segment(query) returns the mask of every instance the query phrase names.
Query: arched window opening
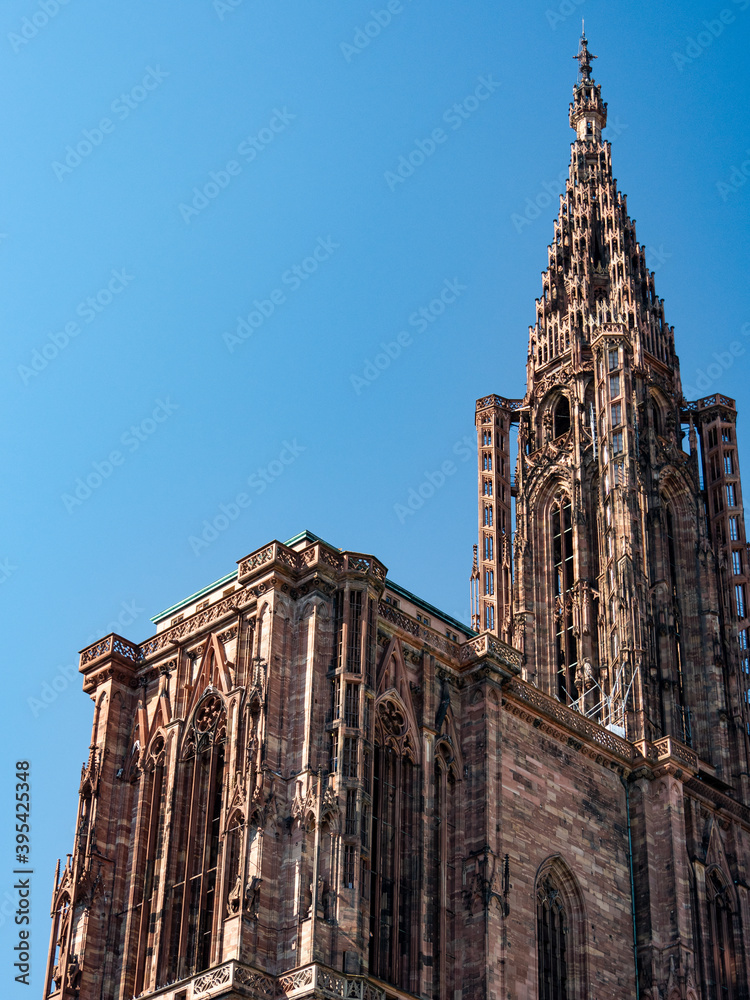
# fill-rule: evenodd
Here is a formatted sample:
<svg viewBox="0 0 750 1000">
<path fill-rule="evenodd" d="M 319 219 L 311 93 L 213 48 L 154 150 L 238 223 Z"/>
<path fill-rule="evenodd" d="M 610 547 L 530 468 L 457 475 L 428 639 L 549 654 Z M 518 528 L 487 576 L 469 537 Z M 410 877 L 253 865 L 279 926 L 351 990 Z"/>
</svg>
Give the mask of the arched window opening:
<svg viewBox="0 0 750 1000">
<path fill-rule="evenodd" d="M 48 986 L 48 993 L 54 993 L 62 990 L 66 971 L 62 966 L 62 962 L 66 948 L 71 915 L 70 897 L 66 894 L 61 898 L 55 911 L 52 938 L 50 965 L 51 969 Z"/>
<path fill-rule="evenodd" d="M 371 973 L 406 990 L 411 989 L 411 979 L 417 959 L 413 929 L 419 907 L 419 855 L 414 849 L 418 827 L 416 804 L 420 787 L 419 766 L 414 763 L 409 743 L 410 731 L 402 706 L 387 699 L 379 707 L 376 724 L 373 784 L 370 916 L 370 947 L 369 966 Z"/>
<path fill-rule="evenodd" d="M 707 902 L 708 947 L 707 951 L 708 993 L 710 1000 L 737 1000 L 737 974 L 733 925 L 733 916 L 729 898 L 729 887 L 717 870 L 713 869 L 706 878 Z"/>
<path fill-rule="evenodd" d="M 578 693 L 574 683 L 578 660 L 577 641 L 573 631 L 573 611 L 571 593 L 574 582 L 574 567 L 572 513 L 570 499 L 564 498 L 554 504 L 551 514 L 552 551 L 554 575 L 554 604 L 557 684 L 555 693 L 562 702 L 569 703 L 577 699 Z"/>
<path fill-rule="evenodd" d="M 588 997 L 586 951 L 586 932 L 587 924 L 583 898 L 575 876 L 560 857 L 553 857 L 544 863 L 537 876 L 536 891 L 538 1000 L 583 1000 Z"/>
<path fill-rule="evenodd" d="M 87 851 L 87 847 L 90 822 L 92 810 L 92 797 L 90 784 L 82 791 L 79 812 L 79 819 L 77 831 L 78 839 L 78 851 L 85 855 Z"/>
<path fill-rule="evenodd" d="M 432 833 L 433 890 L 434 896 L 432 930 L 433 959 L 432 966 L 432 995 L 435 1000 L 445 1000 L 448 992 L 447 971 L 451 967 L 454 956 L 455 914 L 453 907 L 453 895 L 455 888 L 455 815 L 451 805 L 454 800 L 455 771 L 451 744 L 444 738 L 438 742 L 435 750 L 434 783 L 434 815 Z"/>
<path fill-rule="evenodd" d="M 208 968 L 210 964 L 216 914 L 215 899 L 216 894 L 220 820 L 223 791 L 226 732 L 226 714 L 221 698 L 215 694 L 210 694 L 198 705 L 184 745 L 183 757 L 179 765 L 180 797 L 187 807 L 184 819 L 179 826 L 180 832 L 176 857 L 173 861 L 173 883 L 169 889 L 168 910 L 172 913 L 165 981 L 187 977 Z"/>
<path fill-rule="evenodd" d="M 660 407 L 656 400 L 652 400 L 652 414 L 654 433 L 659 436 L 663 436 L 663 430 Z"/>
<path fill-rule="evenodd" d="M 567 919 L 562 894 L 552 878 L 547 874 L 540 883 L 537 894 L 537 933 L 539 988 L 538 992 L 539 1000 L 568 1000 L 569 995 L 568 990 Z"/>
<path fill-rule="evenodd" d="M 676 598 L 677 592 L 677 567 L 675 543 L 674 520 L 671 507 L 667 506 L 666 511 L 667 539 L 668 545 L 668 556 L 670 576 L 670 585 L 672 596 Z"/>
<path fill-rule="evenodd" d="M 567 433 L 570 428 L 570 404 L 567 396 L 562 395 L 558 401 L 554 411 L 554 437 L 557 438 Z"/>
<path fill-rule="evenodd" d="M 165 791 L 164 764 L 165 742 L 162 735 L 158 734 L 151 746 L 143 777 L 144 784 L 141 810 L 147 832 L 141 847 L 141 855 L 137 862 L 142 875 L 142 895 L 135 908 L 138 932 L 138 945 L 136 957 L 135 994 L 140 994 L 151 982 L 154 960 L 155 928 L 152 914 L 157 904 L 160 882 L 164 835 L 164 805 Z"/>
<path fill-rule="evenodd" d="M 670 590 L 672 598 L 672 614 L 674 625 L 674 645 L 675 661 L 677 669 L 677 702 L 675 709 L 677 716 L 675 723 L 681 740 L 688 745 L 692 745 L 692 735 L 690 710 L 685 704 L 685 699 L 681 633 L 681 619 L 678 595 L 678 585 L 677 542 L 675 530 L 675 523 L 672 507 L 667 504 L 665 511 Z"/>
<path fill-rule="evenodd" d="M 494 605 L 489 603 L 485 603 L 485 629 L 488 631 L 493 631 L 495 627 L 495 612 Z"/>
</svg>

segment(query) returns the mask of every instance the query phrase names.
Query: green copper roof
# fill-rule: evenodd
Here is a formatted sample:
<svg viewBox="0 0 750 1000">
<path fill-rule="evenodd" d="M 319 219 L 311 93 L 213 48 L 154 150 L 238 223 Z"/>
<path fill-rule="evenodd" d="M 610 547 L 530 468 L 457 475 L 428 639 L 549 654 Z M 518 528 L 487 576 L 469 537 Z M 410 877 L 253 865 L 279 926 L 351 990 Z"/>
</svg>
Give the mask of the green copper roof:
<svg viewBox="0 0 750 1000">
<path fill-rule="evenodd" d="M 387 578 L 386 587 L 395 594 L 400 596 L 417 606 L 422 610 L 438 618 L 466 636 L 471 637 L 479 634 L 467 626 Z M 166 618 L 175 614 L 204 595 L 211 592 L 221 586 L 237 579 L 237 569 L 173 605 L 150 619 L 154 624 L 158 624 Z M 343 551 L 309 530 L 305 529 L 285 542 L 286 547 L 290 547 L 304 540 L 311 543 L 321 542 L 337 551 Z"/>
<path fill-rule="evenodd" d="M 173 614 L 202 596 L 210 592 L 223 584 L 236 580 L 237 576 L 236 568 L 234 571 L 205 587 L 153 617 L 150 620 L 156 625 L 165 618 Z"/>
</svg>

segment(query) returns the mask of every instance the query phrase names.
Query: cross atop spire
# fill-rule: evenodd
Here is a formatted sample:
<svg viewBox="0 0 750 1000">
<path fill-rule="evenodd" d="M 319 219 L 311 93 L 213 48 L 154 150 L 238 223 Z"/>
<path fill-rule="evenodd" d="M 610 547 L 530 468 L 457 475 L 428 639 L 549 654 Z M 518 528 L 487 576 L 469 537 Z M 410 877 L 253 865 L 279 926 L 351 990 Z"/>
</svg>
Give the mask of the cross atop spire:
<svg viewBox="0 0 750 1000">
<path fill-rule="evenodd" d="M 598 57 L 590 53 L 587 46 L 587 39 L 585 35 L 583 21 L 582 22 L 582 33 L 577 54 L 573 58 L 578 60 L 579 64 L 579 82 L 591 81 L 591 73 L 592 67 L 591 60 Z"/>
<path fill-rule="evenodd" d="M 606 126 L 607 106 L 601 99 L 601 89 L 591 76 L 592 60 L 598 57 L 590 53 L 582 22 L 582 32 L 577 55 L 573 57 L 579 62 L 578 80 L 573 89 L 574 102 L 570 107 L 570 124 L 576 131 L 578 139 L 582 141 L 601 140 L 601 130 Z"/>
</svg>

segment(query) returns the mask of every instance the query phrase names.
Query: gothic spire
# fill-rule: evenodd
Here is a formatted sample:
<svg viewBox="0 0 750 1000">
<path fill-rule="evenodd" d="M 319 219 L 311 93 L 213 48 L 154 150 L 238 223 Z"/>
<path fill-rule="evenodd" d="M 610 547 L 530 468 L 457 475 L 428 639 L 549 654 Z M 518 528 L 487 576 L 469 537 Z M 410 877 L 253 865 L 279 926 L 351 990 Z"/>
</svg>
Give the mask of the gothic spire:
<svg viewBox="0 0 750 1000">
<path fill-rule="evenodd" d="M 576 135 L 571 147 L 570 169 L 548 253 L 548 266 L 542 277 L 542 297 L 536 302 L 537 321 L 530 331 L 529 374 L 528 392 L 532 391 L 535 378 L 547 367 L 568 359 L 575 365 L 583 363 L 585 354 L 604 326 L 615 323 L 633 339 L 639 365 L 648 354 L 673 370 L 676 366 L 672 329 L 665 323 L 663 305 L 655 294 L 653 274 L 646 266 L 645 248 L 637 242 L 634 222 L 628 215 L 626 197 L 619 191 L 612 170 L 611 145 L 601 135 L 607 123 L 607 104 L 601 98 L 601 88 L 592 77 L 592 55 L 586 36 L 582 33 L 577 54 L 578 72 L 568 118 Z"/>
</svg>

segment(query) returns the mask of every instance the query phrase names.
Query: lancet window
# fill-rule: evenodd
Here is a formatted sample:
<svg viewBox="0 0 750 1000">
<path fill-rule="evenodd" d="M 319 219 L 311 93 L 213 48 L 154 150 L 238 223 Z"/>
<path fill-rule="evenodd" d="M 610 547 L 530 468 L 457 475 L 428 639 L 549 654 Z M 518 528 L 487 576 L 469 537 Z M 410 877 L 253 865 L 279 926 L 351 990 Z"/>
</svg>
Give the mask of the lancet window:
<svg viewBox="0 0 750 1000">
<path fill-rule="evenodd" d="M 66 975 L 66 970 L 62 964 L 68 942 L 71 914 L 70 896 L 66 892 L 59 899 L 54 913 L 50 962 L 51 972 L 49 973 L 48 992 L 56 992 L 62 988 Z"/>
<path fill-rule="evenodd" d="M 197 706 L 184 743 L 182 757 L 178 767 L 178 793 L 185 810 L 184 820 L 180 823 L 176 854 L 172 861 L 172 877 L 167 908 L 171 915 L 166 979 L 184 978 L 210 966 L 217 914 L 216 901 L 220 819 L 224 784 L 226 729 L 226 714 L 222 700 L 217 694 L 209 694 Z"/>
<path fill-rule="evenodd" d="M 379 703 L 376 720 L 373 782 L 370 937 L 370 955 L 369 966 L 371 973 L 405 989 L 410 989 L 411 971 L 418 957 L 414 950 L 413 931 L 419 912 L 418 852 L 415 848 L 418 828 L 417 803 L 420 787 L 419 774 L 411 732 L 403 704 L 388 697 Z"/>
<path fill-rule="evenodd" d="M 349 595 L 348 647 L 347 660 L 347 669 L 353 673 L 359 673 L 361 669 L 361 635 L 362 601 L 363 595 L 361 590 L 350 590 Z"/>
<path fill-rule="evenodd" d="M 453 900 L 455 889 L 456 820 L 453 806 L 456 771 L 453 748 L 449 740 L 444 737 L 438 741 L 435 750 L 434 781 L 434 815 L 432 835 L 433 891 L 434 895 L 432 940 L 433 948 L 432 977 L 432 996 L 438 1000 L 443 1000 L 448 994 L 447 971 L 450 967 L 455 936 Z"/>
<path fill-rule="evenodd" d="M 547 875 L 542 879 L 537 892 L 537 928 L 539 1000 L 569 1000 L 568 981 L 568 917 L 566 913 L 562 894 L 554 879 Z"/>
<path fill-rule="evenodd" d="M 706 878 L 708 942 L 707 968 L 708 978 L 708 995 L 711 1000 L 734 1000 L 737 996 L 737 973 L 732 910 L 729 897 L 729 887 L 717 869 L 713 869 Z"/>
<path fill-rule="evenodd" d="M 674 627 L 674 641 L 675 659 L 677 671 L 677 698 L 678 702 L 676 709 L 678 717 L 676 722 L 684 742 L 690 744 L 692 740 L 691 726 L 689 709 L 685 706 L 680 608 L 679 604 L 678 583 L 677 540 L 675 529 L 675 520 L 671 506 L 667 506 L 665 512 L 668 557 L 671 591 L 673 602 L 672 608 Z"/>
<path fill-rule="evenodd" d="M 567 396 L 562 396 L 557 403 L 554 412 L 554 437 L 556 438 L 566 433 L 570 427 L 570 404 Z"/>
<path fill-rule="evenodd" d="M 585 942 L 587 924 L 583 898 L 575 876 L 560 857 L 553 857 L 543 865 L 537 877 L 536 890 L 538 1000 L 583 1000 L 588 997 L 586 949 Z"/>
<path fill-rule="evenodd" d="M 164 772 L 165 742 L 160 732 L 154 739 L 144 768 L 141 807 L 142 822 L 145 835 L 139 846 L 139 856 L 136 863 L 140 875 L 142 894 L 134 909 L 138 943 L 136 955 L 135 994 L 139 994 L 149 984 L 152 971 L 151 964 L 155 943 L 155 931 L 151 917 L 157 907 L 164 847 L 165 779 Z"/>
<path fill-rule="evenodd" d="M 575 689 L 575 676 L 577 664 L 577 642 L 573 632 L 573 614 L 571 594 L 574 578 L 573 534 L 571 504 L 569 498 L 562 498 L 554 503 L 551 512 L 552 555 L 553 563 L 556 664 L 556 693 L 559 699 L 565 702 L 573 701 L 577 697 Z"/>
</svg>

